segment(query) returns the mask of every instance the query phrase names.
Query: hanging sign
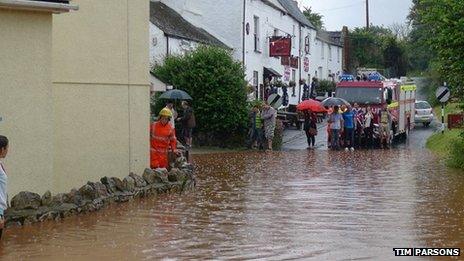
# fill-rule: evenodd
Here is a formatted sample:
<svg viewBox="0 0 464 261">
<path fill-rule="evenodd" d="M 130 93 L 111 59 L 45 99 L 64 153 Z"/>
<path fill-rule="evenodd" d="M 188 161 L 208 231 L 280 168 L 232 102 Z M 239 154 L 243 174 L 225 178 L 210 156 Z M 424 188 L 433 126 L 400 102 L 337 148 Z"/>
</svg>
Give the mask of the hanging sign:
<svg viewBox="0 0 464 261">
<path fill-rule="evenodd" d="M 289 66 L 285 66 L 284 73 L 284 81 L 289 81 L 290 79 L 291 71 L 291 67 Z"/>
<path fill-rule="evenodd" d="M 291 57 L 290 60 L 290 66 L 293 68 L 298 69 L 299 64 L 299 60 L 298 57 Z"/>
<path fill-rule="evenodd" d="M 271 37 L 270 39 L 269 48 L 270 52 L 270 57 L 285 56 L 290 56 L 291 54 L 291 38 L 285 37 Z"/>
<path fill-rule="evenodd" d="M 303 63 L 304 67 L 304 71 L 307 72 L 309 72 L 309 62 L 310 64 L 309 59 L 308 57 L 305 57 Z"/>
</svg>

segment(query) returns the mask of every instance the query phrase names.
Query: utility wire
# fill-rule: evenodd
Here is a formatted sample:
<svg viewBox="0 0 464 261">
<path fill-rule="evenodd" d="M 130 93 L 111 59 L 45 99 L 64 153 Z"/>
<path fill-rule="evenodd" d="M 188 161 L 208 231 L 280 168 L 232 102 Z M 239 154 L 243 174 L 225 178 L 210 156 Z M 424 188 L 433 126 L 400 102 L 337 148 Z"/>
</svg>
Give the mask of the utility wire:
<svg viewBox="0 0 464 261">
<path fill-rule="evenodd" d="M 363 0 L 364 1 L 359 1 L 356 3 L 349 5 L 332 8 L 319 10 L 313 10 L 316 12 L 324 12 L 338 10 L 347 8 L 357 6 L 365 3 L 365 1 Z"/>
</svg>

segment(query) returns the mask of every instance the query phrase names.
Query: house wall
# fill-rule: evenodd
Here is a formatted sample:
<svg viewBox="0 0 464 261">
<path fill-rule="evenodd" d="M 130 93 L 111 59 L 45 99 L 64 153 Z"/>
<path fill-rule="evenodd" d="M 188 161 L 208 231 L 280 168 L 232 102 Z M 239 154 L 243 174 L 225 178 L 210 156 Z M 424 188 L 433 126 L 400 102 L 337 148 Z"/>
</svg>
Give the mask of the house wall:
<svg viewBox="0 0 464 261">
<path fill-rule="evenodd" d="M 342 62 L 343 64 L 343 48 L 336 45 L 331 44 L 321 40 L 318 37 L 315 41 L 315 50 L 321 50 L 321 44 L 324 44 L 324 54 L 321 53 L 321 51 L 316 52 L 314 56 L 314 67 L 310 68 L 313 75 L 316 75 L 317 70 L 317 78 L 324 80 L 330 80 L 333 78 L 329 78 L 329 72 L 335 74 L 334 80 L 338 82 L 338 76 L 343 73 Z M 330 59 L 329 52 L 330 49 L 329 46 L 331 47 L 332 59 Z M 340 49 L 339 53 L 337 53 L 337 49 Z"/>
<path fill-rule="evenodd" d="M 165 4 L 173 9 L 181 15 L 185 19 L 195 25 L 204 29 L 233 49 L 233 55 L 236 60 L 242 60 L 242 32 L 243 4 L 243 0 L 215 0 L 213 5 L 211 0 L 160 0 Z"/>
<path fill-rule="evenodd" d="M 53 162 L 57 184 L 53 191 L 64 191 L 76 186 L 80 186 L 88 180 L 97 180 L 103 176 L 114 176 L 122 178 L 131 172 L 142 173 L 143 169 L 149 166 L 149 136 L 148 132 L 150 112 L 149 107 L 149 87 L 148 78 L 149 60 L 147 56 L 149 49 L 147 40 L 149 15 L 149 2 L 142 0 L 73 0 L 80 8 L 78 12 L 53 17 L 53 98 L 55 125 L 54 152 L 56 156 Z"/>
<path fill-rule="evenodd" d="M 56 185 L 53 166 L 54 156 L 54 119 L 52 98 L 53 94 L 51 83 L 52 70 L 51 65 L 52 47 L 52 17 L 51 13 L 39 12 L 17 11 L 0 9 L 0 95 L 1 99 L 0 106 L 0 134 L 8 137 L 10 141 L 10 147 L 8 155 L 4 161 L 7 172 L 11 177 L 8 182 L 8 193 L 10 197 L 23 190 L 36 191 L 42 192 Z"/>
</svg>

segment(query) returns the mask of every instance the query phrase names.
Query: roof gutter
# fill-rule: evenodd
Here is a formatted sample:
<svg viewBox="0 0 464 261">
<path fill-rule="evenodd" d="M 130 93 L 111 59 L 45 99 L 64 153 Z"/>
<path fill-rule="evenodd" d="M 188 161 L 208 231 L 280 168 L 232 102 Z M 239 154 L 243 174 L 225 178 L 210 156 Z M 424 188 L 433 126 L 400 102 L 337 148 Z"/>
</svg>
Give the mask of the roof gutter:
<svg viewBox="0 0 464 261">
<path fill-rule="evenodd" d="M 80 8 L 76 5 L 65 4 L 61 3 L 43 2 L 39 1 L 19 0 L 0 0 L 0 9 L 13 9 L 17 10 L 38 11 L 56 13 L 61 13 L 68 12 L 72 10 L 76 11 Z"/>
</svg>

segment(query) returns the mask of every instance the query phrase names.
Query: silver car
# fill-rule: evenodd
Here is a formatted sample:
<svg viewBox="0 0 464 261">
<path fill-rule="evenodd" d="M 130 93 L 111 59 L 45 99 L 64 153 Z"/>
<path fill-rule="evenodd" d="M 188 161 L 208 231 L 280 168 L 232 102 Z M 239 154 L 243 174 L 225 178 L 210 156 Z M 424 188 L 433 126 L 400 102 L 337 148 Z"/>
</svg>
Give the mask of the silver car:
<svg viewBox="0 0 464 261">
<path fill-rule="evenodd" d="M 425 126 L 423 127 L 428 127 L 433 120 L 434 116 L 432 111 L 432 107 L 430 105 L 427 101 L 416 101 L 415 104 L 415 115 L 414 120 L 415 118 L 415 123 L 421 123 Z"/>
</svg>

